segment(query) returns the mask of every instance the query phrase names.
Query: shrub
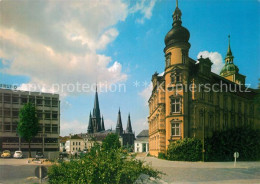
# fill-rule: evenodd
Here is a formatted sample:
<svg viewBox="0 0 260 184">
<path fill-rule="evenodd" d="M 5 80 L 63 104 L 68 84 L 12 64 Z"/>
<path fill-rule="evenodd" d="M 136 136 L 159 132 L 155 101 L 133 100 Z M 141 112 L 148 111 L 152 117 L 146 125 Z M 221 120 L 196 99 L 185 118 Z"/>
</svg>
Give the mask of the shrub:
<svg viewBox="0 0 260 184">
<path fill-rule="evenodd" d="M 108 134 L 104 140 L 102 142 L 102 149 L 108 151 L 111 149 L 117 149 L 121 147 L 121 143 L 120 143 L 118 135 L 116 134 L 110 133 L 112 134 Z"/>
<path fill-rule="evenodd" d="M 234 157 L 233 156 L 234 152 L 239 152 L 239 160 L 249 161 L 256 160 L 260 160 L 260 131 L 258 130 L 254 130 L 250 128 L 246 127 L 239 127 L 241 128 L 230 129 L 225 131 L 219 132 L 214 132 L 212 137 L 205 140 L 205 143 L 206 153 L 205 157 L 207 161 L 233 161 Z"/>
<path fill-rule="evenodd" d="M 111 149 L 108 151 L 103 150 L 98 144 L 92 148 L 90 152 L 86 154 L 83 158 L 69 162 L 64 162 L 60 164 L 51 166 L 48 172 L 49 183 L 54 184 L 61 184 L 59 183 L 67 184 L 71 184 L 75 183 L 80 184 L 90 184 L 94 183 L 107 184 L 113 183 L 114 184 L 134 183 L 138 177 L 142 174 L 146 174 L 153 177 L 158 178 L 160 173 L 146 165 L 141 161 L 131 157 L 127 157 L 127 153 L 126 153 L 121 149 Z"/>
<path fill-rule="evenodd" d="M 159 152 L 158 154 L 158 158 L 161 159 L 166 159 L 166 157 L 165 153 Z"/>
<path fill-rule="evenodd" d="M 200 161 L 202 156 L 202 144 L 200 140 L 199 139 L 191 138 L 183 138 L 185 139 L 175 141 L 175 142 L 170 143 L 170 144 L 167 151 L 167 159 L 171 160 L 182 161 Z"/>
</svg>

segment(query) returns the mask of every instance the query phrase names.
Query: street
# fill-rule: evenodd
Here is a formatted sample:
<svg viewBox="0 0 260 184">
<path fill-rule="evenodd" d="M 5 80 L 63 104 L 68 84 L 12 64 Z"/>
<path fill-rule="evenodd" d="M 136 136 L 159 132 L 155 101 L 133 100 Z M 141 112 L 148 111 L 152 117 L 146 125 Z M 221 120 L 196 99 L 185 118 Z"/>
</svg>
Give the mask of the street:
<svg viewBox="0 0 260 184">
<path fill-rule="evenodd" d="M 205 183 L 211 184 L 215 183 L 250 184 L 248 183 L 259 184 L 260 182 L 260 162 L 237 162 L 236 167 L 234 167 L 234 162 L 190 162 L 172 161 L 164 160 L 152 157 L 139 157 L 138 159 L 145 161 L 149 165 L 156 169 L 165 173 L 166 174 L 162 178 L 165 182 L 170 183 L 190 184 Z"/>
<path fill-rule="evenodd" d="M 200 184 L 204 183 L 211 184 L 219 183 L 242 184 L 260 184 L 260 162 L 238 162 L 235 168 L 233 162 L 187 162 L 171 161 L 163 160 L 152 157 L 136 157 L 139 159 L 145 161 L 149 165 L 156 169 L 162 171 L 167 175 L 163 175 L 162 179 L 165 183 L 182 184 Z M 34 174 L 34 170 L 39 165 L 32 164 L 28 164 L 26 159 L 0 159 L 0 184 L 11 184 L 38 183 L 39 181 Z M 47 183 L 44 180 L 43 183 Z"/>
<path fill-rule="evenodd" d="M 34 173 L 35 172 L 35 168 L 39 165 L 33 164 L 29 164 L 27 163 L 27 159 L 0 159 L 0 184 L 10 184 L 17 183 L 15 184 L 39 183 L 39 179 L 37 178 L 36 177 Z"/>
</svg>

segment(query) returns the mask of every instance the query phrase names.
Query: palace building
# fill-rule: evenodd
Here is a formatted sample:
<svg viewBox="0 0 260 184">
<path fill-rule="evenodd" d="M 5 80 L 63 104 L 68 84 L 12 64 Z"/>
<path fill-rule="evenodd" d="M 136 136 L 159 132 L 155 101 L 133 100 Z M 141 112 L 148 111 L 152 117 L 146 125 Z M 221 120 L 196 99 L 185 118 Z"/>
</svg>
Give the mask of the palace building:
<svg viewBox="0 0 260 184">
<path fill-rule="evenodd" d="M 173 14 L 173 22 L 171 30 L 165 35 L 165 46 L 164 50 L 165 56 L 165 68 L 164 73 L 160 75 L 156 72 L 152 77 L 153 90 L 149 100 L 149 115 L 148 119 L 149 127 L 149 151 L 151 155 L 157 156 L 160 152 L 165 153 L 170 143 L 174 141 L 188 137 L 204 138 L 212 135 L 213 131 L 220 131 L 241 126 L 250 126 L 254 128 L 260 128 L 260 119 L 255 101 L 256 96 L 259 95 L 259 90 L 254 89 L 250 89 L 245 86 L 245 76 L 239 73 L 239 69 L 234 63 L 234 57 L 231 51 L 230 40 L 228 45 L 228 49 L 225 60 L 225 64 L 219 76 L 211 71 L 212 63 L 209 58 L 201 58 L 197 61 L 189 57 L 190 42 L 189 44 L 190 33 L 182 24 L 181 18 L 182 14 L 177 2 L 176 8 Z"/>
</svg>

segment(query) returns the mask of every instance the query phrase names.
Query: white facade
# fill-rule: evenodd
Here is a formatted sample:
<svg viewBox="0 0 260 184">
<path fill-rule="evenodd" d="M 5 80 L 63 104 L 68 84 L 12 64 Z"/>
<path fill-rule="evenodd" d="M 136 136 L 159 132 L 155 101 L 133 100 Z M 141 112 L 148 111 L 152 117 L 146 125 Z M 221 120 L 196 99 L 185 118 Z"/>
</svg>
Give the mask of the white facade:
<svg viewBox="0 0 260 184">
<path fill-rule="evenodd" d="M 148 140 L 139 140 L 137 139 L 134 144 L 134 148 L 135 152 L 148 152 L 149 150 L 149 144 Z"/>
<path fill-rule="evenodd" d="M 87 148 L 86 144 L 83 139 L 68 139 L 65 144 L 65 148 L 67 153 L 70 154 L 82 151 Z"/>
</svg>

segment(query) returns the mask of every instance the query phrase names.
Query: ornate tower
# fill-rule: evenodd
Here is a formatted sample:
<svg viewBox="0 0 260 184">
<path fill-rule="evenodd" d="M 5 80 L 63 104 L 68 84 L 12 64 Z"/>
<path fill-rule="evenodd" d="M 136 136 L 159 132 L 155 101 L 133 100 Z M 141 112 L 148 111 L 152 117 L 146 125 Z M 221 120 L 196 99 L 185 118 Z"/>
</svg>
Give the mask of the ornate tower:
<svg viewBox="0 0 260 184">
<path fill-rule="evenodd" d="M 129 113 L 128 118 L 127 124 L 126 133 L 133 133 L 132 130 L 131 122 L 130 115 Z"/>
<path fill-rule="evenodd" d="M 120 109 L 119 109 L 117 121 L 116 129 L 116 133 L 120 135 L 124 134 L 123 133 L 123 128 L 122 124 L 121 115 Z"/>
<path fill-rule="evenodd" d="M 165 46 L 164 50 L 165 56 L 165 70 L 164 74 L 165 86 L 165 143 L 166 149 L 170 142 L 176 140 L 183 138 L 188 136 L 188 128 L 189 124 L 188 113 L 189 108 L 188 107 L 189 103 L 188 103 L 190 94 L 188 89 L 186 92 L 182 86 L 189 85 L 189 76 L 191 63 L 196 63 L 189 58 L 189 51 L 190 45 L 189 41 L 190 35 L 189 31 L 184 27 L 182 25 L 182 13 L 178 6 L 178 0 L 176 0 L 176 7 L 172 17 L 173 17 L 173 22 L 171 30 L 166 34 L 165 39 Z"/>
<path fill-rule="evenodd" d="M 244 85 L 245 83 L 245 76 L 241 74 L 239 74 L 239 69 L 233 62 L 234 56 L 232 54 L 230 43 L 230 35 L 227 37 L 229 38 L 228 47 L 227 53 L 225 59 L 225 64 L 220 73 L 220 77 L 221 76 L 229 80 L 238 84 L 240 84 Z"/>
<path fill-rule="evenodd" d="M 98 98 L 97 87 L 96 89 L 95 98 L 93 112 L 93 114 L 92 121 L 94 134 L 96 132 L 100 132 L 101 130 L 101 120 L 100 111 Z"/>
</svg>

